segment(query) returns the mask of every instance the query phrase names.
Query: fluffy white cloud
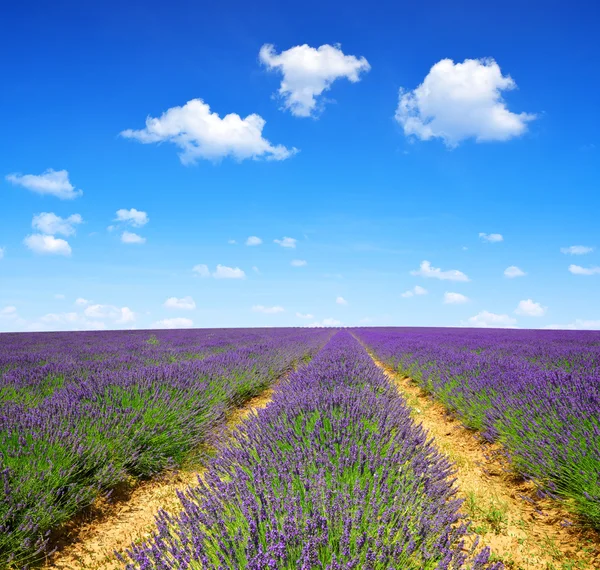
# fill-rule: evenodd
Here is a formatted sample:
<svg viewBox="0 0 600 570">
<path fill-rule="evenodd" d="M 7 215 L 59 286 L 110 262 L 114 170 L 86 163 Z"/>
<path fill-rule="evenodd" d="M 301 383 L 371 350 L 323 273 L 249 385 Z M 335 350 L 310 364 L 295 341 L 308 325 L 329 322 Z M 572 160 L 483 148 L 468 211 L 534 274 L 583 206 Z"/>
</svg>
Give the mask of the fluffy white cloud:
<svg viewBox="0 0 600 570">
<path fill-rule="evenodd" d="M 315 317 L 312 314 L 308 313 L 304 314 L 299 312 L 296 312 L 296 317 L 303 319 L 311 319 Z"/>
<path fill-rule="evenodd" d="M 187 296 L 182 298 L 172 297 L 169 298 L 165 301 L 164 306 L 171 309 L 190 310 L 195 310 L 196 306 L 195 302 L 191 296 Z"/>
<path fill-rule="evenodd" d="M 144 244 L 147 239 L 135 233 L 127 231 L 124 231 L 121 236 L 121 242 L 127 244 Z"/>
<path fill-rule="evenodd" d="M 274 306 L 268 307 L 261 305 L 255 305 L 252 307 L 252 311 L 267 314 L 275 314 L 284 312 L 285 310 L 283 307 L 279 306 Z"/>
<path fill-rule="evenodd" d="M 530 299 L 520 301 L 515 311 L 515 314 L 526 316 L 539 317 L 544 316 L 547 310 L 547 307 L 543 307 L 540 303 L 535 302 Z"/>
<path fill-rule="evenodd" d="M 273 242 L 278 244 L 282 247 L 289 248 L 294 248 L 296 247 L 297 239 L 288 237 L 284 237 L 282 240 L 276 239 Z"/>
<path fill-rule="evenodd" d="M 75 300 L 75 304 L 79 306 L 86 306 L 90 304 L 92 302 L 88 300 L 80 297 Z"/>
<path fill-rule="evenodd" d="M 576 319 L 573 323 L 565 324 L 564 325 L 558 324 L 551 324 L 544 327 L 544 329 L 573 330 L 600 330 L 600 320 L 594 320 Z"/>
<path fill-rule="evenodd" d="M 121 209 L 117 210 L 116 215 L 115 221 L 121 222 L 128 223 L 135 227 L 141 227 L 148 223 L 149 219 L 147 213 L 143 211 L 140 211 L 134 208 L 128 209 Z"/>
<path fill-rule="evenodd" d="M 337 320 L 333 318 L 326 318 L 321 321 L 316 321 L 306 326 L 311 327 L 335 327 L 340 326 L 342 325 L 341 321 Z"/>
<path fill-rule="evenodd" d="M 502 242 L 504 237 L 500 234 L 495 233 L 491 234 L 488 234 L 481 232 L 477 235 L 484 241 L 492 243 Z"/>
<path fill-rule="evenodd" d="M 504 271 L 504 276 L 508 278 L 515 278 L 519 277 L 524 276 L 527 274 L 517 266 L 508 266 Z"/>
<path fill-rule="evenodd" d="M 421 276 L 427 278 L 433 278 L 442 280 L 459 281 L 464 282 L 469 281 L 468 276 L 459 270 L 451 270 L 443 271 L 439 268 L 432 267 L 430 262 L 426 260 L 421 262 L 419 270 L 413 270 L 409 273 L 414 276 Z"/>
<path fill-rule="evenodd" d="M 339 44 L 333 46 L 326 44 L 316 49 L 305 44 L 296 46 L 277 54 L 273 45 L 266 44 L 260 49 L 259 59 L 267 68 L 281 71 L 283 78 L 278 93 L 283 100 L 284 108 L 289 110 L 294 115 L 300 117 L 310 117 L 317 109 L 317 99 L 324 91 L 328 90 L 336 79 L 345 78 L 354 83 L 360 81 L 360 73 L 370 71 L 370 65 L 364 57 L 359 58 L 343 53 Z"/>
<path fill-rule="evenodd" d="M 62 218 L 53 213 L 44 212 L 33 216 L 32 225 L 33 228 L 44 234 L 52 235 L 59 234 L 66 236 L 74 235 L 76 232 L 74 225 L 82 224 L 83 220 L 80 214 L 74 214 L 66 218 Z"/>
<path fill-rule="evenodd" d="M 153 328 L 170 329 L 178 329 L 189 328 L 193 327 L 193 323 L 192 319 L 181 317 L 177 317 L 175 318 L 167 318 L 153 323 Z"/>
<path fill-rule="evenodd" d="M 348 305 L 348 301 L 344 298 L 342 296 L 338 296 L 336 299 L 336 304 L 343 305 Z"/>
<path fill-rule="evenodd" d="M 402 293 L 400 297 L 409 298 L 414 296 L 425 295 L 428 293 L 426 289 L 418 285 L 413 288 Z"/>
<path fill-rule="evenodd" d="M 469 301 L 468 297 L 462 294 L 454 292 L 445 292 L 444 295 L 444 301 L 443 299 L 444 304 L 463 304 Z"/>
<path fill-rule="evenodd" d="M 503 76 L 499 66 L 493 59 L 468 59 L 461 63 L 456 64 L 450 59 L 443 59 L 432 67 L 421 85 L 412 91 L 400 89 L 398 106 L 395 117 L 407 136 L 414 136 L 422 140 L 441 138 L 450 148 L 469 138 L 475 138 L 476 142 L 491 141 L 504 141 L 523 134 L 527 129 L 527 122 L 535 119 L 535 115 L 526 113 L 515 114 L 509 111 L 502 97 L 502 91 L 514 89 L 516 85 L 511 76 Z"/>
<path fill-rule="evenodd" d="M 291 261 L 291 265 L 294 267 L 302 267 L 307 265 L 307 261 L 305 260 L 300 260 L 296 259 Z"/>
<path fill-rule="evenodd" d="M 259 245 L 263 243 L 262 239 L 256 236 L 251 236 L 247 238 L 246 242 L 245 242 L 247 246 L 255 246 Z"/>
<path fill-rule="evenodd" d="M 192 271 L 201 277 L 210 277 L 210 271 L 207 265 L 205 264 L 198 264 L 193 267 Z"/>
<path fill-rule="evenodd" d="M 111 305 L 94 304 L 87 307 L 83 312 L 84 316 L 93 319 L 109 319 L 118 324 L 124 324 L 134 322 L 136 317 L 135 313 L 127 307 L 121 307 L 121 308 Z"/>
<path fill-rule="evenodd" d="M 231 267 L 225 266 L 218 264 L 214 273 L 213 272 L 213 277 L 219 279 L 243 279 L 246 277 L 245 272 L 241 269 L 237 267 Z"/>
<path fill-rule="evenodd" d="M 596 274 L 600 274 L 600 267 L 596 266 L 588 268 L 572 264 L 570 264 L 568 269 L 572 274 L 579 275 L 585 275 L 587 276 Z"/>
<path fill-rule="evenodd" d="M 505 314 L 495 314 L 488 311 L 481 311 L 480 313 L 468 319 L 468 325 L 473 327 L 490 328 L 511 328 L 517 323 L 516 319 Z"/>
<path fill-rule="evenodd" d="M 6 180 L 16 185 L 21 186 L 34 192 L 41 194 L 53 195 L 61 199 L 73 199 L 83 194 L 82 190 L 76 190 L 69 180 L 68 170 L 64 170 L 56 171 L 52 169 L 48 169 L 39 175 L 28 174 L 24 175 L 16 173 L 10 174 L 6 176 Z"/>
<path fill-rule="evenodd" d="M 281 145 L 274 146 L 261 135 L 266 121 L 257 114 L 252 114 L 243 119 L 235 113 L 228 114 L 222 118 L 216 113 L 210 111 L 210 106 L 200 99 L 192 99 L 182 106 L 170 108 L 159 118 L 146 117 L 146 128 L 139 130 L 128 129 L 120 133 L 122 137 L 134 139 L 144 144 L 170 142 L 176 145 L 181 151 L 179 155 L 183 164 L 191 164 L 202 158 L 214 161 L 229 156 L 239 160 L 251 158 L 256 159 L 263 157 L 273 160 L 283 160 L 294 154 L 297 149 L 288 149 Z"/>
<path fill-rule="evenodd" d="M 30 249 L 36 253 L 41 254 L 50 254 L 67 256 L 71 255 L 72 251 L 70 246 L 66 240 L 54 237 L 50 235 L 35 234 L 27 236 L 24 240 L 24 244 Z"/>
<path fill-rule="evenodd" d="M 561 253 L 565 254 L 574 255 L 582 255 L 593 252 L 594 248 L 593 247 L 578 245 L 574 245 L 576 246 L 572 246 L 560 248 Z"/>
</svg>

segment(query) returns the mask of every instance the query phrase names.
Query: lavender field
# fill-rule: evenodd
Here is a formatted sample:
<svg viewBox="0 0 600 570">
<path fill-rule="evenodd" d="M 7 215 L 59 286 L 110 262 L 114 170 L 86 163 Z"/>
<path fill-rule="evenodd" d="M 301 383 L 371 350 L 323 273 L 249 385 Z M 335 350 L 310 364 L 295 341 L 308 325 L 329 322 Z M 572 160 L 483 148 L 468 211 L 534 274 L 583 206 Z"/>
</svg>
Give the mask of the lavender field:
<svg viewBox="0 0 600 570">
<path fill-rule="evenodd" d="M 204 477 L 180 495 L 181 513 L 159 512 L 153 537 L 122 554 L 121 565 L 131 570 L 154 569 L 390 569 L 502 569 L 503 565 L 478 543 L 460 505 L 452 465 L 412 418 L 407 403 L 367 352 L 394 369 L 409 375 L 467 425 L 503 445 L 516 469 L 581 515 L 593 526 L 600 527 L 600 333 L 453 329 L 365 328 L 341 330 L 300 328 L 16 334 L 0 334 L 0 567 L 20 568 L 40 560 L 49 547 L 49 534 L 94 500 L 130 478 L 144 479 L 181 465 L 204 444 L 215 447 Z M 219 438 L 229 412 L 276 383 L 272 402 L 245 421 L 231 438 Z"/>
</svg>

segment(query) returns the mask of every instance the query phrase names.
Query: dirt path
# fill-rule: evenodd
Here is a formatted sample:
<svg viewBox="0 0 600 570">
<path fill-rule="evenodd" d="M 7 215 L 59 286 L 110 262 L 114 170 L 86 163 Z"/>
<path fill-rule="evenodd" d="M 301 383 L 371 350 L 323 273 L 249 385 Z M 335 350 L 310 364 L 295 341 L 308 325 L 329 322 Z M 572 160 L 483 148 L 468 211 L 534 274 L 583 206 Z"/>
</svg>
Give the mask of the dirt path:
<svg viewBox="0 0 600 570">
<path fill-rule="evenodd" d="M 200 465 L 194 465 L 175 472 L 166 473 L 158 478 L 120 490 L 118 496 L 111 501 L 101 500 L 64 528 L 56 545 L 59 549 L 48 558 L 43 568 L 47 569 L 76 570 L 110 570 L 123 568 L 123 564 L 118 561 L 114 551 L 124 552 L 133 542 L 137 542 L 149 537 L 154 527 L 154 517 L 160 507 L 172 513 L 179 510 L 179 501 L 175 492 L 197 482 L 197 477 L 202 475 L 204 468 Z M 243 407 L 231 411 L 227 421 L 227 428 L 231 432 L 255 410 L 265 407 L 272 399 L 273 387 L 250 400 Z"/>
<path fill-rule="evenodd" d="M 586 531 L 574 524 L 571 515 L 555 501 L 538 498 L 534 484 L 526 481 L 512 473 L 499 445 L 485 443 L 477 435 L 448 414 L 440 403 L 434 401 L 411 379 L 398 374 L 371 355 L 375 362 L 395 385 L 405 398 L 412 411 L 413 418 L 425 428 L 434 439 L 438 449 L 447 455 L 456 465 L 456 478 L 460 497 L 465 500 L 463 510 L 473 522 L 473 529 L 481 538 L 482 543 L 490 547 L 496 558 L 503 561 L 509 570 L 567 570 L 600 568 L 600 536 L 592 531 Z"/>
</svg>

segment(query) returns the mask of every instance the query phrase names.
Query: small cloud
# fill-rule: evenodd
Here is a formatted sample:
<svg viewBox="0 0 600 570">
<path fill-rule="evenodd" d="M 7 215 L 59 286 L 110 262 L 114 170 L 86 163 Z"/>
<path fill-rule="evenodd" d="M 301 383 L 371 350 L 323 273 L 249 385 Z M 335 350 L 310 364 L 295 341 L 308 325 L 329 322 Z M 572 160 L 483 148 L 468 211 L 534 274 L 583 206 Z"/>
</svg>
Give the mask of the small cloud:
<svg viewBox="0 0 600 570">
<path fill-rule="evenodd" d="M 153 323 L 153 327 L 159 329 L 180 329 L 189 328 L 193 327 L 193 323 L 192 319 L 181 317 L 174 318 L 168 318 L 157 321 Z"/>
<path fill-rule="evenodd" d="M 205 264 L 198 264 L 193 267 L 192 271 L 198 275 L 199 276 L 204 278 L 206 277 L 210 277 L 210 271 L 207 265 Z"/>
<path fill-rule="evenodd" d="M 50 235 L 60 234 L 66 236 L 74 235 L 76 231 L 74 226 L 84 222 L 80 214 L 74 214 L 66 218 L 62 218 L 53 213 L 44 212 L 33 216 L 32 227 L 43 234 Z"/>
<path fill-rule="evenodd" d="M 560 248 L 561 253 L 571 255 L 582 255 L 590 253 L 594 251 L 594 247 L 585 246 L 581 245 L 572 246 Z"/>
<path fill-rule="evenodd" d="M 468 297 L 462 294 L 453 292 L 445 292 L 444 297 L 443 304 L 463 304 L 469 301 Z"/>
<path fill-rule="evenodd" d="M 246 276 L 244 271 L 237 267 L 231 267 L 225 266 L 218 264 L 215 271 L 213 274 L 213 277 L 219 279 L 244 279 Z"/>
<path fill-rule="evenodd" d="M 24 240 L 24 243 L 29 249 L 38 254 L 44 254 L 70 256 L 72 251 L 70 246 L 66 240 L 54 237 L 50 235 L 35 234 L 27 236 Z"/>
<path fill-rule="evenodd" d="M 306 326 L 311 327 L 337 327 L 342 325 L 341 321 L 337 320 L 333 318 L 326 318 L 321 321 L 316 321 Z"/>
<path fill-rule="evenodd" d="M 195 302 L 191 296 L 187 296 L 182 298 L 171 297 L 166 300 L 164 304 L 164 307 L 172 309 L 185 310 L 193 310 L 197 308 Z"/>
<path fill-rule="evenodd" d="M 495 233 L 491 234 L 488 234 L 481 232 L 478 234 L 480 238 L 483 241 L 491 243 L 495 243 L 502 242 L 504 237 L 500 234 Z"/>
<path fill-rule="evenodd" d="M 14 306 L 5 306 L 4 308 L 0 309 L 0 318 L 5 319 L 15 319 L 18 317 L 18 313 L 16 307 Z"/>
<path fill-rule="evenodd" d="M 468 325 L 470 326 L 484 328 L 513 328 L 517 321 L 508 315 L 504 314 L 495 314 L 488 311 L 481 311 L 480 313 L 468 319 Z"/>
<path fill-rule="evenodd" d="M 126 223 L 130 224 L 135 227 L 141 227 L 148 223 L 149 219 L 147 213 L 143 211 L 140 211 L 134 208 L 128 209 L 120 209 L 116 212 L 116 216 L 115 221 Z"/>
<path fill-rule="evenodd" d="M 124 324 L 134 322 L 136 317 L 134 312 L 127 307 L 122 307 L 120 308 L 112 305 L 94 304 L 86 307 L 83 313 L 85 317 L 96 319 L 109 319 L 119 324 Z"/>
<path fill-rule="evenodd" d="M 413 288 L 409 290 L 408 290 L 401 294 L 401 297 L 408 298 L 415 296 L 425 295 L 429 292 L 424 288 L 418 285 Z"/>
<path fill-rule="evenodd" d="M 237 241 L 233 239 L 229 239 L 228 242 L 228 244 L 235 245 L 233 244 L 237 244 Z"/>
<path fill-rule="evenodd" d="M 124 231 L 121 236 L 121 242 L 127 244 L 142 244 L 146 243 L 146 238 L 143 237 L 135 233 L 127 231 Z"/>
<path fill-rule="evenodd" d="M 316 48 L 311 47 L 305 44 L 296 46 L 277 54 L 273 45 L 265 44 L 260 48 L 259 59 L 268 69 L 281 71 L 283 78 L 278 93 L 283 100 L 284 108 L 289 110 L 296 117 L 310 117 L 318 109 L 318 99 L 324 91 L 329 90 L 334 81 L 340 78 L 346 78 L 353 83 L 360 81 L 360 74 L 370 70 L 370 65 L 364 57 L 359 58 L 343 53 L 339 44 L 333 46 L 326 44 Z"/>
<path fill-rule="evenodd" d="M 295 238 L 285 237 L 282 240 L 276 239 L 273 242 L 278 244 L 282 247 L 289 248 L 295 248 L 296 246 L 297 241 Z"/>
<path fill-rule="evenodd" d="M 504 276 L 508 278 L 514 278 L 521 277 L 526 275 L 526 273 L 518 267 L 516 266 L 508 266 L 504 271 Z"/>
<path fill-rule="evenodd" d="M 348 301 L 344 298 L 340 296 L 339 295 L 336 299 L 336 304 L 341 305 L 348 305 Z"/>
<path fill-rule="evenodd" d="M 588 276 L 596 274 L 600 274 L 600 267 L 594 266 L 595 267 L 586 268 L 578 265 L 571 264 L 568 269 L 572 274 L 579 275 L 584 275 Z"/>
<path fill-rule="evenodd" d="M 314 317 L 312 314 L 308 313 L 304 314 L 299 312 L 296 312 L 296 317 L 303 319 L 313 319 Z"/>
<path fill-rule="evenodd" d="M 43 195 L 52 195 L 60 199 L 73 199 L 83 194 L 82 190 L 76 190 L 69 180 L 68 170 L 64 170 L 56 171 L 52 169 L 48 169 L 40 175 L 35 175 L 29 174 L 23 175 L 16 173 L 10 174 L 6 176 L 6 180 L 13 184 Z"/>
<path fill-rule="evenodd" d="M 259 245 L 263 243 L 262 239 L 256 236 L 251 236 L 247 238 L 246 242 L 245 242 L 247 246 L 255 246 Z"/>
<path fill-rule="evenodd" d="M 464 282 L 469 281 L 468 276 L 459 270 L 451 270 L 443 271 L 438 268 L 432 267 L 429 261 L 426 260 L 421 262 L 419 270 L 410 271 L 410 274 L 414 276 L 421 276 L 427 278 L 433 278 L 442 280 L 459 281 Z"/>
<path fill-rule="evenodd" d="M 86 306 L 90 304 L 92 302 L 88 300 L 80 297 L 75 300 L 75 304 L 79 306 Z"/>
<path fill-rule="evenodd" d="M 266 314 L 275 314 L 284 312 L 285 310 L 283 307 L 279 306 L 274 306 L 268 307 L 261 305 L 255 305 L 252 307 L 252 311 L 255 312 Z"/>
<path fill-rule="evenodd" d="M 291 265 L 294 267 L 302 267 L 307 265 L 307 262 L 308 261 L 295 259 L 291 261 Z"/>
<path fill-rule="evenodd" d="M 562 324 L 551 324 L 544 327 L 544 329 L 563 330 L 600 330 L 600 320 L 593 320 L 577 319 L 573 322 L 568 324 L 560 325 Z"/>
<path fill-rule="evenodd" d="M 520 315 L 524 316 L 539 317 L 544 316 L 547 310 L 547 307 L 542 307 L 542 305 L 530 299 L 520 301 L 514 313 Z"/>
</svg>

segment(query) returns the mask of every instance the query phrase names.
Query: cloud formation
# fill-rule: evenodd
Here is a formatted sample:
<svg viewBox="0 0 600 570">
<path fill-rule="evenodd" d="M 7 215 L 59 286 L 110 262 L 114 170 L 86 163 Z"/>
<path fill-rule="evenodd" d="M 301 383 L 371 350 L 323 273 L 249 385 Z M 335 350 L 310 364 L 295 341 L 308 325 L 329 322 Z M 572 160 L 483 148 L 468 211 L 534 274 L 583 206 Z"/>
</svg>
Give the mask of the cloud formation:
<svg viewBox="0 0 600 570">
<path fill-rule="evenodd" d="M 469 281 L 468 276 L 459 270 L 448 270 L 444 271 L 439 268 L 432 267 L 430 262 L 426 260 L 421 262 L 419 270 L 413 270 L 409 273 L 414 276 L 419 276 L 427 278 L 433 278 L 441 280 L 445 280 L 465 282 Z"/>
<path fill-rule="evenodd" d="M 486 328 L 513 328 L 517 321 L 508 315 L 504 314 L 495 314 L 488 311 L 481 311 L 476 315 L 468 319 L 468 325 L 473 327 Z"/>
<path fill-rule="evenodd" d="M 51 195 L 61 199 L 75 199 L 83 194 L 82 190 L 77 189 L 70 183 L 68 171 L 64 170 L 56 171 L 52 169 L 48 169 L 39 175 L 13 173 L 6 176 L 6 180 L 15 185 L 20 186 L 42 195 Z"/>
<path fill-rule="evenodd" d="M 244 279 L 246 276 L 245 272 L 241 269 L 237 267 L 230 267 L 218 264 L 214 272 L 211 272 L 206 264 L 197 264 L 192 269 L 195 274 L 204 278 L 211 277 L 219 279 Z"/>
<path fill-rule="evenodd" d="M 526 275 L 526 273 L 518 267 L 516 266 L 508 266 L 504 271 L 504 276 L 508 278 L 514 278 L 521 277 Z"/>
<path fill-rule="evenodd" d="M 344 298 L 342 296 L 338 296 L 336 299 L 336 304 L 346 306 L 344 305 L 348 305 L 348 301 Z"/>
<path fill-rule="evenodd" d="M 275 241 L 273 242 L 278 244 L 282 247 L 289 248 L 294 248 L 296 247 L 297 239 L 288 237 L 284 237 L 283 239 L 276 239 L 272 241 Z"/>
<path fill-rule="evenodd" d="M 560 248 L 561 253 L 571 255 L 582 255 L 593 252 L 594 248 L 593 247 L 578 245 L 574 245 L 576 246 L 572 246 Z"/>
<path fill-rule="evenodd" d="M 216 161 L 229 156 L 237 160 L 265 158 L 269 160 L 283 160 L 293 155 L 297 150 L 293 148 L 289 149 L 281 145 L 273 145 L 261 135 L 266 121 L 257 114 L 252 114 L 243 119 L 234 112 L 221 118 L 217 113 L 210 111 L 210 107 L 201 99 L 192 99 L 184 105 L 170 108 L 158 118 L 147 117 L 145 128 L 138 130 L 128 129 L 120 133 L 123 137 L 133 139 L 144 144 L 170 142 L 180 149 L 179 157 L 183 164 L 194 164 L 199 158 Z"/>
<path fill-rule="evenodd" d="M 522 113 L 517 114 L 509 111 L 502 97 L 502 92 L 515 89 L 517 85 L 509 75 L 504 76 L 494 59 L 467 59 L 462 63 L 455 63 L 450 59 L 443 59 L 432 67 L 421 85 L 410 92 L 400 88 L 398 105 L 395 117 L 407 136 L 413 136 L 421 140 L 429 140 L 433 138 L 441 138 L 448 147 L 455 147 L 463 140 L 473 138 L 476 142 L 493 141 L 505 141 L 521 135 L 527 131 L 527 123 L 537 118 L 534 114 Z"/>
<path fill-rule="evenodd" d="M 139 235 L 133 232 L 125 231 L 121 233 L 121 242 L 127 244 L 142 244 L 146 243 L 146 238 Z"/>
<path fill-rule="evenodd" d="M 117 210 L 116 215 L 115 221 L 122 222 L 130 224 L 135 227 L 141 227 L 148 223 L 149 219 L 147 213 L 143 211 L 140 211 L 134 208 L 128 209 L 121 209 Z"/>
<path fill-rule="evenodd" d="M 29 249 L 38 254 L 43 254 L 69 256 L 71 255 L 72 250 L 69 244 L 66 240 L 49 235 L 37 234 L 33 234 L 28 236 L 24 239 L 24 243 Z"/>
<path fill-rule="evenodd" d="M 488 234 L 481 232 L 478 234 L 481 240 L 484 241 L 491 243 L 503 242 L 503 236 L 500 234 L 496 233 L 490 234 Z"/>
<path fill-rule="evenodd" d="M 76 232 L 75 226 L 84 222 L 80 214 L 74 214 L 66 218 L 62 218 L 53 213 L 44 212 L 33 216 L 32 225 L 33 229 L 37 230 L 42 233 L 48 235 L 54 235 L 58 234 L 66 236 L 74 235 Z"/>
<path fill-rule="evenodd" d="M 307 265 L 307 261 L 305 260 L 293 259 L 290 264 L 294 267 L 302 267 Z"/>
<path fill-rule="evenodd" d="M 454 292 L 445 292 L 443 302 L 445 304 L 463 304 L 469 301 L 468 297 L 462 294 Z"/>
<path fill-rule="evenodd" d="M 195 302 L 191 296 L 187 296 L 182 298 L 172 297 L 168 298 L 164 303 L 164 307 L 171 309 L 186 310 L 193 310 L 197 308 Z"/>
<path fill-rule="evenodd" d="M 284 312 L 285 310 L 283 307 L 279 306 L 273 306 L 269 307 L 261 305 L 255 305 L 252 307 L 252 311 L 255 312 L 266 314 L 275 314 Z"/>
<path fill-rule="evenodd" d="M 547 310 L 547 307 L 543 307 L 540 303 L 535 302 L 531 299 L 530 299 L 520 301 L 516 309 L 515 310 L 515 314 L 524 316 L 539 317 L 544 316 Z"/>
<path fill-rule="evenodd" d="M 174 318 L 168 318 L 157 321 L 153 323 L 153 327 L 159 329 L 180 329 L 189 328 L 193 327 L 193 320 L 189 318 L 179 317 Z"/>
<path fill-rule="evenodd" d="M 251 236 L 247 238 L 246 242 L 245 242 L 247 246 L 255 246 L 259 245 L 263 243 L 262 239 L 256 236 Z"/>
<path fill-rule="evenodd" d="M 283 101 L 283 108 L 289 110 L 292 115 L 299 117 L 309 117 L 315 114 L 323 105 L 320 96 L 329 89 L 335 80 L 345 78 L 354 83 L 359 82 L 361 73 L 370 71 L 370 65 L 364 57 L 359 58 L 343 53 L 339 44 L 333 46 L 326 44 L 316 48 L 311 47 L 306 44 L 296 46 L 277 54 L 273 45 L 265 44 L 260 48 L 259 59 L 268 69 L 280 71 L 283 76 L 278 93 Z"/>
<path fill-rule="evenodd" d="M 596 266 L 588 268 L 583 267 L 578 265 L 571 264 L 568 269 L 572 274 L 577 275 L 583 275 L 588 276 L 598 274 L 600 274 L 600 267 Z"/>
<path fill-rule="evenodd" d="M 426 289 L 418 285 L 415 286 L 415 287 L 402 293 L 401 297 L 405 298 L 409 298 L 415 296 L 425 295 L 428 293 Z"/>
</svg>

